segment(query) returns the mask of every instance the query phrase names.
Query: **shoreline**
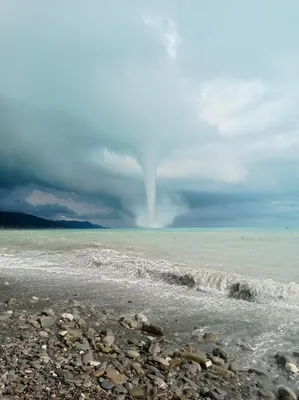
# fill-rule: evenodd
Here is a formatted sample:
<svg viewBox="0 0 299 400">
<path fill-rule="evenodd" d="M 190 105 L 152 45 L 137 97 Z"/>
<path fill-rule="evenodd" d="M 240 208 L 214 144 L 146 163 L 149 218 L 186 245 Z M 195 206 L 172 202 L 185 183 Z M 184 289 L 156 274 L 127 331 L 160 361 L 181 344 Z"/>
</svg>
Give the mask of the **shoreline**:
<svg viewBox="0 0 299 400">
<path fill-rule="evenodd" d="M 188 399 L 242 400 L 251 399 L 298 399 L 292 388 L 292 380 L 297 379 L 291 371 L 281 371 L 281 375 L 273 380 L 266 371 L 245 367 L 239 364 L 234 353 L 226 349 L 216 332 L 204 332 L 194 341 L 190 335 L 190 342 L 186 342 L 166 326 L 155 325 L 156 321 L 146 322 L 146 317 L 127 305 L 127 313 L 120 314 L 112 310 L 104 309 L 90 300 L 73 296 L 69 299 L 48 299 L 35 297 L 32 293 L 27 293 L 26 298 L 17 298 L 18 288 L 4 283 L 1 289 L 0 320 L 1 353 L 0 358 L 0 394 L 7 399 L 99 399 Z M 250 357 L 250 348 L 244 344 L 244 350 Z M 289 368 L 292 360 L 285 358 Z"/>
</svg>

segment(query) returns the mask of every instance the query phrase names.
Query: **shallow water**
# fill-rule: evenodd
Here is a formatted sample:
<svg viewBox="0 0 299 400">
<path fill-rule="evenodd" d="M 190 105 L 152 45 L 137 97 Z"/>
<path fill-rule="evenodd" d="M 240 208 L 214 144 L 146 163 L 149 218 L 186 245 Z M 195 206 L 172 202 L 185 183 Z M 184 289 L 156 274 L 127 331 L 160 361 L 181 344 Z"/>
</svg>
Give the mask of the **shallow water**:
<svg viewBox="0 0 299 400">
<path fill-rule="evenodd" d="M 299 351 L 299 260 L 299 232 L 292 230 L 262 230 L 244 229 L 174 230 L 115 230 L 81 231 L 52 230 L 44 231 L 0 231 L 0 266 L 3 276 L 16 278 L 25 285 L 45 286 L 53 288 L 74 285 L 82 294 L 103 300 L 104 296 L 113 308 L 126 304 L 129 299 L 157 318 L 172 326 L 188 339 L 195 325 L 202 330 L 217 331 L 229 346 L 242 339 L 248 340 L 254 350 L 243 362 L 269 364 L 277 350 Z M 243 283 L 245 295 L 249 291 L 251 302 L 232 297 L 231 285 Z M 237 296 L 244 295 L 241 289 Z"/>
</svg>

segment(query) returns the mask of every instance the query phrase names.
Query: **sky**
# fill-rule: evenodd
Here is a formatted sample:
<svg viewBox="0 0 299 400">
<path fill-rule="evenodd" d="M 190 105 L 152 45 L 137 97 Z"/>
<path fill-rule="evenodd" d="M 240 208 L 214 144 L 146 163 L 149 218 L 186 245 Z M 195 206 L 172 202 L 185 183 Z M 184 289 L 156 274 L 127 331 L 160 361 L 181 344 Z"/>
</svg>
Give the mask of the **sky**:
<svg viewBox="0 0 299 400">
<path fill-rule="evenodd" d="M 0 208 L 7 211 L 23 211 L 45 218 L 87 220 L 113 227 L 130 227 L 145 224 L 148 216 L 147 199 L 155 198 L 154 217 L 156 226 L 299 226 L 299 24 L 299 4 L 297 0 L 262 0 L 199 1 L 195 0 L 111 0 L 107 2 L 95 0 L 52 0 L 44 3 L 39 0 L 0 0 Z"/>
</svg>

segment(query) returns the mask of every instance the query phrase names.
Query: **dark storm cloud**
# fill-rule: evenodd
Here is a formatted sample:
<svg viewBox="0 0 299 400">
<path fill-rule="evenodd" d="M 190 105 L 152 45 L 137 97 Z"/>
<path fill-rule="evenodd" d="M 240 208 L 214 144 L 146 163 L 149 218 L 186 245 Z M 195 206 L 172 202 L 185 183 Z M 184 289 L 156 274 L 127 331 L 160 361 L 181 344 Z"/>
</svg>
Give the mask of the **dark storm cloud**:
<svg viewBox="0 0 299 400">
<path fill-rule="evenodd" d="M 265 197 L 265 195 L 251 194 L 240 193 L 210 192 L 202 192 L 182 191 L 180 194 L 183 201 L 190 209 L 194 209 L 212 206 L 224 206 L 234 204 L 241 204 L 254 202 L 258 202 Z"/>
<path fill-rule="evenodd" d="M 0 187 L 1 210 L 6 211 L 11 211 L 27 213 L 48 219 L 60 219 L 89 220 L 94 222 L 107 221 L 113 225 L 114 220 L 116 225 L 123 225 L 121 220 L 130 218 L 130 214 L 123 211 L 120 204 L 106 197 L 103 202 L 104 196 L 101 196 L 101 202 L 97 199 L 89 198 L 88 202 L 82 202 L 82 197 L 66 192 L 59 192 L 44 188 L 41 193 L 38 187 L 31 187 L 24 189 L 20 189 L 16 188 L 13 192 L 10 188 L 2 189 Z"/>
<path fill-rule="evenodd" d="M 207 3 L 197 2 L 127 0 L 125 8 L 118 1 L 102 2 L 90 0 L 88 7 L 81 1 L 2 0 L 0 18 L 0 187 L 8 189 L 13 194 L 21 188 L 33 188 L 41 193 L 58 192 L 57 202 L 31 205 L 26 200 L 28 193 L 19 199 L 24 211 L 36 206 L 32 212 L 47 215 L 76 213 L 73 201 L 87 201 L 85 214 L 97 218 L 121 219 L 130 224 L 144 212 L 145 197 L 142 172 L 158 170 L 159 185 L 158 202 L 165 226 L 179 214 L 184 214 L 186 223 L 209 219 L 213 222 L 246 218 L 246 214 L 260 216 L 261 209 L 270 220 L 267 210 L 288 215 L 295 210 L 294 206 L 281 208 L 268 202 L 268 195 L 289 193 L 298 181 L 299 132 L 298 127 L 298 72 L 299 58 L 296 39 L 298 35 L 298 3 L 292 0 L 292 7 L 286 7 L 277 1 L 234 3 L 234 8 L 223 3 L 216 8 Z M 10 207 L 2 195 L 2 207 Z M 210 20 L 215 22 L 210 36 Z"/>
<path fill-rule="evenodd" d="M 3 198 L 2 196 L 1 206 L 1 210 L 5 211 L 22 212 L 38 216 L 43 218 L 50 219 L 55 219 L 59 215 L 63 215 L 68 218 L 74 218 L 78 215 L 72 210 L 66 206 L 58 204 L 48 204 L 36 205 L 29 203 L 23 199 L 11 198 L 7 197 Z M 3 197 L 3 190 L 2 193 L 0 192 Z"/>
<path fill-rule="evenodd" d="M 0 187 L 13 189 L 15 187 L 33 185 L 41 187 L 45 190 L 61 190 L 66 192 L 68 197 L 73 192 L 90 197 L 91 201 L 99 199 L 101 203 L 118 212 L 122 212 L 133 215 L 124 205 L 120 197 L 125 198 L 125 194 L 120 196 L 118 189 L 133 182 L 126 177 L 106 170 L 104 165 L 94 165 L 93 161 L 88 160 L 89 153 L 95 148 L 101 149 L 101 143 L 93 131 L 76 117 L 58 111 L 30 110 L 23 104 L 13 105 L 6 103 L 3 99 L 0 103 Z M 40 135 L 46 131 L 49 135 Z"/>
</svg>

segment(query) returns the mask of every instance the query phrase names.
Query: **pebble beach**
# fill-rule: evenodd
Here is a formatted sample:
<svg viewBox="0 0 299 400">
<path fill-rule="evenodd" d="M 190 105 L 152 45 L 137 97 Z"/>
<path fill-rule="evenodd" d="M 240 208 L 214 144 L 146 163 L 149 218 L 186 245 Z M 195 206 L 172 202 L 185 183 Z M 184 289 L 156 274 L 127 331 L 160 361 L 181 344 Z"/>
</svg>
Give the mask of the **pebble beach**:
<svg viewBox="0 0 299 400">
<path fill-rule="evenodd" d="M 56 301 L 49 298 L 44 299 L 31 295 L 26 298 L 9 297 L 9 290 L 2 294 L 0 309 L 0 399 L 114 399 L 118 400 L 135 399 L 201 399 L 214 400 L 236 399 L 273 399 L 296 400 L 298 395 L 292 389 L 298 371 L 296 365 L 299 354 L 278 354 L 274 355 L 278 373 L 275 379 L 269 376 L 268 372 L 240 364 L 232 351 L 228 351 L 216 332 L 206 332 L 195 338 L 190 331 L 190 343 L 185 343 L 166 326 L 148 320 L 147 316 L 139 312 L 132 314 L 117 315 L 113 309 L 102 309 L 88 300 L 77 300 L 75 295 L 68 299 Z M 250 346 L 243 343 L 243 352 L 250 354 Z"/>
</svg>

